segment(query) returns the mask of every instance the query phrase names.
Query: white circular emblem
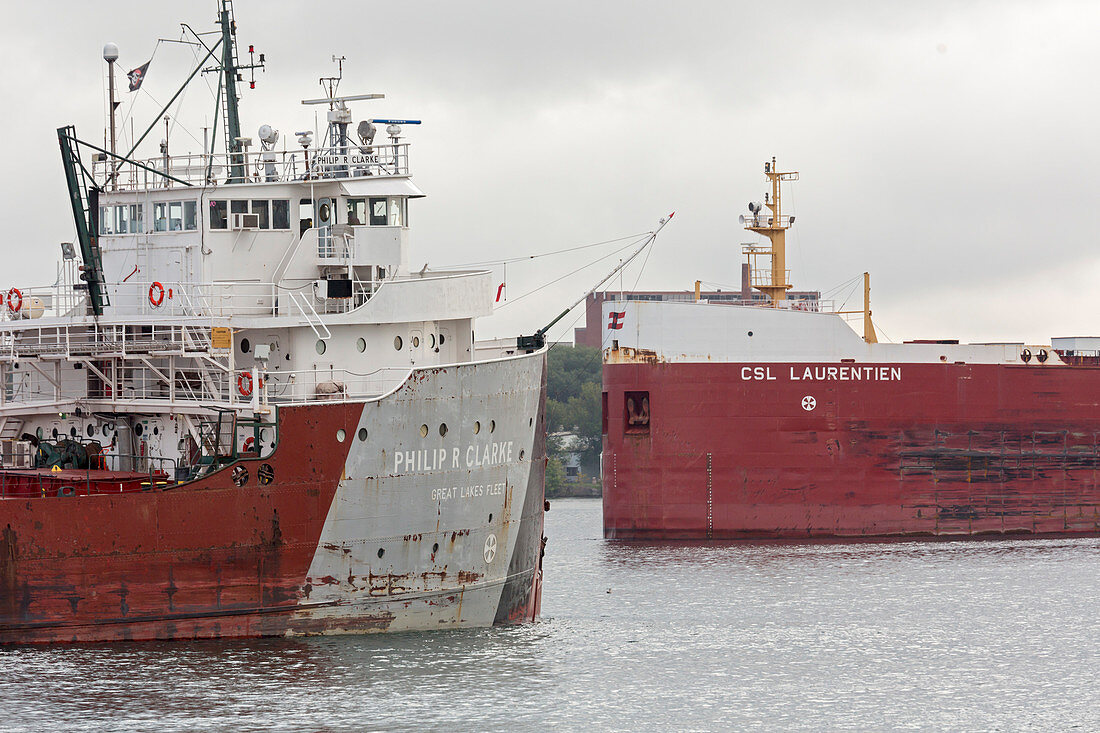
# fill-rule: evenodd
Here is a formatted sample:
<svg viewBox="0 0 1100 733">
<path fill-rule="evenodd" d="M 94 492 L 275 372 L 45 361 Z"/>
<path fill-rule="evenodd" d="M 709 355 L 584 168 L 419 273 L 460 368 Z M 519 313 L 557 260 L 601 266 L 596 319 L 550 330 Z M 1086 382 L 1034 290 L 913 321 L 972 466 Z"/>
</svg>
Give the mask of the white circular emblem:
<svg viewBox="0 0 1100 733">
<path fill-rule="evenodd" d="M 484 555 L 486 563 L 491 563 L 496 555 L 497 549 L 497 539 L 495 534 L 489 534 L 485 541 L 484 550 Z"/>
<path fill-rule="evenodd" d="M 807 411 L 811 411 L 815 409 L 816 405 L 816 401 L 814 397 L 807 395 L 802 400 L 801 405 L 803 409 Z"/>
</svg>

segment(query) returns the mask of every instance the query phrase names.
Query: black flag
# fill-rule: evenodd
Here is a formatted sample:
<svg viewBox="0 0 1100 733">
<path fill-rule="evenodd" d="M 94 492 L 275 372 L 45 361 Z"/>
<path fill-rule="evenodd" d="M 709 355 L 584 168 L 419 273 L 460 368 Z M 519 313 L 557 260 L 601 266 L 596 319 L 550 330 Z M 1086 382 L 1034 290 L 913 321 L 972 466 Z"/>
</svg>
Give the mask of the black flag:
<svg viewBox="0 0 1100 733">
<path fill-rule="evenodd" d="M 138 90 L 142 83 L 151 60 L 131 71 L 127 75 L 130 83 L 129 86 L 129 91 L 134 91 Z"/>
</svg>

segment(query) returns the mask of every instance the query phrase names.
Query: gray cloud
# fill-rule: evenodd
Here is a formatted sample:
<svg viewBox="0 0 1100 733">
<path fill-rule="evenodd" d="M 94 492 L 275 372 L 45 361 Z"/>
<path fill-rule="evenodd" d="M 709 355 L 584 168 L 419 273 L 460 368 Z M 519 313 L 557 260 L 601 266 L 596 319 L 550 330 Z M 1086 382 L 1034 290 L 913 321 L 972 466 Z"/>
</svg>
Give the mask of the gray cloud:
<svg viewBox="0 0 1100 733">
<path fill-rule="evenodd" d="M 415 261 L 439 264 L 477 261 L 597 241 L 648 229 L 673 208 L 678 212 L 648 261 L 639 286 L 688 289 L 696 279 L 737 283 L 740 267 L 738 214 L 765 190 L 760 164 L 772 156 L 803 175 L 786 199 L 798 217 L 790 259 L 795 286 L 827 289 L 866 269 L 872 272 L 876 320 L 892 338 L 1045 339 L 1052 335 L 1100 333 L 1086 300 L 1097 268 L 1097 103 L 1092 78 L 1100 53 L 1092 37 L 1100 9 L 1092 3 L 653 3 L 404 3 L 391 7 L 336 3 L 314 6 L 274 1 L 236 3 L 241 39 L 268 53 L 269 67 L 243 101 L 246 130 L 268 121 L 286 132 L 312 125 L 312 113 L 297 102 L 317 92 L 317 77 L 330 73 L 332 52 L 347 56 L 345 91 L 384 91 L 388 98 L 358 112 L 422 117 L 426 124 L 412 132 L 414 177 L 430 195 L 413 208 Z M 5 269 L 11 284 L 52 281 L 55 242 L 71 237 L 54 129 L 72 121 L 84 137 L 101 140 L 104 109 L 102 43 L 114 40 L 130 68 L 147 60 L 157 37 L 178 37 L 178 20 L 209 28 L 215 3 L 168 6 L 113 1 L 107 9 L 82 3 L 61 4 L 49 14 L 19 5 L 4 32 L 7 65 L 27 72 L 5 78 L 1 92 L 8 105 L 9 173 L 2 185 L 10 247 L 20 253 Z M 503 310 L 481 332 L 507 334 L 537 328 L 597 279 L 606 263 Z M 165 101 L 193 58 L 183 47 L 160 46 L 146 84 L 151 95 Z M 514 297 L 582 264 L 575 255 L 509 268 L 509 293 Z M 193 88 L 182 121 L 198 138 L 210 115 L 206 86 Z M 158 111 L 147 97 L 134 104 L 135 120 Z M 177 129 L 173 149 L 199 147 Z"/>
</svg>

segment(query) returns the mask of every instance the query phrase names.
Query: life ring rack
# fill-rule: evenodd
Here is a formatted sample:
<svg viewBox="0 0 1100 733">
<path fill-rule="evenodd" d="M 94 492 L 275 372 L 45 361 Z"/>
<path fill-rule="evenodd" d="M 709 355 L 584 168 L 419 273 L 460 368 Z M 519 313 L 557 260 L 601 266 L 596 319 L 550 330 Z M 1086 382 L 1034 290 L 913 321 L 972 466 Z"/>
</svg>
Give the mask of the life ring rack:
<svg viewBox="0 0 1100 733">
<path fill-rule="evenodd" d="M 253 378 L 251 372 L 246 371 L 238 374 L 237 385 L 239 394 L 244 397 L 250 397 L 253 392 Z M 262 389 L 264 385 L 262 377 L 260 377 L 258 386 Z"/>
</svg>

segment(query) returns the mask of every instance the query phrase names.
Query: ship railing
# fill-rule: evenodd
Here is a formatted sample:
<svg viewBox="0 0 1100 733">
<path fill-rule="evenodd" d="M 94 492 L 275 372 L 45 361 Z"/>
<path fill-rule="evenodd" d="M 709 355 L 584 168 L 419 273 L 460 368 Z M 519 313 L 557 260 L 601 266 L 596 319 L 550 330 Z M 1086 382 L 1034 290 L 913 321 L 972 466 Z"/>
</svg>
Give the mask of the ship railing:
<svg viewBox="0 0 1100 733">
<path fill-rule="evenodd" d="M 769 286 L 773 285 L 773 274 L 771 269 L 767 268 L 754 268 L 751 272 L 751 283 L 754 287 Z M 784 271 L 784 282 L 789 282 L 791 271 L 789 268 Z"/>
<path fill-rule="evenodd" d="M 802 298 L 789 298 L 782 301 L 773 301 L 765 299 L 714 301 L 719 304 L 747 307 L 755 307 L 772 308 L 796 311 L 827 313 L 832 313 L 836 312 L 835 302 L 830 299 Z"/>
<path fill-rule="evenodd" d="M 100 469 L 63 469 L 64 478 L 51 471 L 29 467 L 3 466 L 8 470 L 0 471 L 0 499 L 90 496 L 104 494 L 129 493 L 164 489 L 177 484 L 177 461 L 173 458 L 132 454 L 104 453 L 105 469 L 109 471 L 119 471 L 132 474 L 126 478 L 103 476 Z M 72 475 L 73 470 L 84 474 L 78 478 Z"/>
<path fill-rule="evenodd" d="M 132 281 L 104 283 L 111 300 L 111 314 L 146 317 L 228 318 L 234 316 L 277 316 L 281 314 L 303 315 L 302 310 L 323 314 L 348 312 L 364 304 L 375 292 L 380 281 L 352 281 L 350 297 L 320 297 L 314 280 L 303 280 L 298 284 L 277 284 L 252 281 L 218 281 L 210 283 L 188 283 L 176 281 Z M 5 305 L 0 310 L 0 320 L 30 325 L 38 319 L 53 319 L 86 315 L 86 293 L 78 286 L 68 294 L 55 287 L 20 290 L 18 311 Z M 304 315 L 309 321 L 313 314 Z"/>
<path fill-rule="evenodd" d="M 29 287 L 11 287 L 0 292 L 0 321 L 22 321 L 43 318 L 53 318 L 81 316 L 87 312 L 87 288 L 81 284 L 74 286 L 56 284 L 51 286 Z"/>
<path fill-rule="evenodd" d="M 776 217 L 770 213 L 762 212 L 762 213 L 750 216 L 745 216 L 742 221 L 745 228 L 772 228 L 777 226 L 776 221 Z M 787 215 L 781 215 L 778 219 L 778 227 L 785 228 L 790 227 L 795 217 Z"/>
<path fill-rule="evenodd" d="M 117 167 L 114 189 L 129 191 L 181 188 L 186 184 L 193 186 L 214 185 L 224 183 L 266 183 L 337 179 L 370 176 L 409 175 L 409 143 L 389 143 L 363 148 L 351 146 L 337 154 L 327 151 L 281 150 L 240 152 L 231 154 L 195 154 L 160 156 L 138 162 L 147 168 L 124 164 L 120 165 L 98 158 L 93 160 L 93 176 L 104 188 L 108 188 L 112 168 Z M 243 167 L 243 177 L 234 177 L 237 167 Z"/>
<path fill-rule="evenodd" d="M 64 358 L 123 356 L 142 354 L 173 353 L 184 355 L 190 353 L 209 353 L 212 348 L 212 323 L 161 323 L 142 326 L 131 326 L 120 324 L 77 324 L 66 322 L 38 322 L 30 321 L 24 329 L 0 333 L 0 359 L 66 357 Z"/>
<path fill-rule="evenodd" d="M 339 369 L 284 371 L 271 371 L 264 376 L 264 394 L 266 402 L 278 404 L 305 403 L 323 401 L 351 401 L 377 397 L 391 391 L 407 380 L 412 368 L 394 367 L 385 367 L 366 373 L 359 373 Z"/>
<path fill-rule="evenodd" d="M 191 359 L 185 364 L 155 364 L 147 360 L 127 360 L 124 367 L 106 370 L 104 379 L 91 370 L 95 362 L 89 364 L 87 380 L 59 380 L 45 369 L 21 370 L 6 370 L 6 379 L 0 390 L 0 408 L 13 407 L 23 410 L 49 405 L 58 405 L 88 401 L 97 401 L 126 406 L 138 402 L 151 402 L 163 407 L 188 403 L 231 408 L 235 406 L 251 404 L 251 397 L 243 392 L 238 384 L 238 375 L 225 365 L 217 366 L 207 359 Z"/>
</svg>

